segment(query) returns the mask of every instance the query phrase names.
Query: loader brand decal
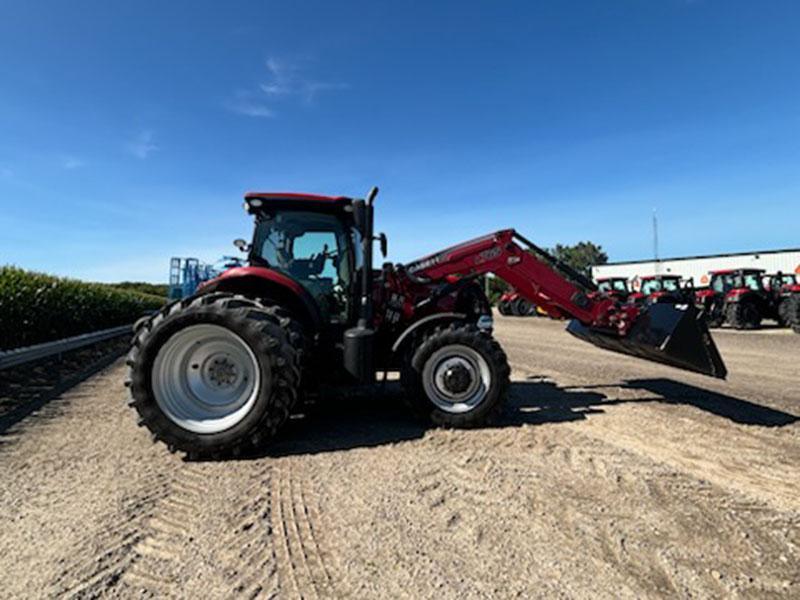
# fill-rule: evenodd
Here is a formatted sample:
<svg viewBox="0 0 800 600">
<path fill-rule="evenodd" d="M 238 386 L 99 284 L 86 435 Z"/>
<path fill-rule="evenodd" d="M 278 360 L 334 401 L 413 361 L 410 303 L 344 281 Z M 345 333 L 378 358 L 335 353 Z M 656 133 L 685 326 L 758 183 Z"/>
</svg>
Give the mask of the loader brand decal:
<svg viewBox="0 0 800 600">
<path fill-rule="evenodd" d="M 424 270 L 441 262 L 442 262 L 442 254 L 440 254 L 417 262 L 407 267 L 407 271 L 412 274 L 422 270 Z"/>
<path fill-rule="evenodd" d="M 481 264 L 489 261 L 500 256 L 502 252 L 501 247 L 494 247 L 481 252 L 475 260 L 475 264 Z"/>
</svg>

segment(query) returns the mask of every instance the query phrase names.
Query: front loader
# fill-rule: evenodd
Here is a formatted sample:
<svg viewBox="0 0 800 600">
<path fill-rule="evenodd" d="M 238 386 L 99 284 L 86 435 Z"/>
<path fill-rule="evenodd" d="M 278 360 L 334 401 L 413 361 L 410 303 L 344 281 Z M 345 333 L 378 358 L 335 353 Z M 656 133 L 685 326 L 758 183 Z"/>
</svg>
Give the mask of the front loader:
<svg viewBox="0 0 800 600">
<path fill-rule="evenodd" d="M 378 189 L 373 188 L 366 200 L 281 193 L 247 193 L 244 207 L 256 220 L 252 241 L 236 240 L 235 244 L 248 254 L 247 266 L 231 268 L 199 288 L 195 295 L 173 303 L 137 324 L 128 360 L 132 401 L 143 425 L 170 448 L 198 457 L 234 456 L 261 446 L 283 426 L 300 397 L 321 384 L 373 385 L 379 372 L 398 371 L 410 409 L 428 422 L 445 427 L 473 427 L 488 424 L 502 408 L 508 391 L 510 370 L 505 353 L 492 335 L 491 308 L 477 280 L 490 271 L 508 283 L 523 297 L 555 319 L 571 318 L 569 333 L 604 348 L 724 379 L 726 371 L 709 332 L 692 305 L 633 306 L 597 292 L 594 283 L 510 229 L 494 232 L 404 265 L 384 263 L 380 269 L 373 268 L 373 241 L 378 240 L 385 256 L 387 238 L 373 233 L 373 202 Z"/>
</svg>

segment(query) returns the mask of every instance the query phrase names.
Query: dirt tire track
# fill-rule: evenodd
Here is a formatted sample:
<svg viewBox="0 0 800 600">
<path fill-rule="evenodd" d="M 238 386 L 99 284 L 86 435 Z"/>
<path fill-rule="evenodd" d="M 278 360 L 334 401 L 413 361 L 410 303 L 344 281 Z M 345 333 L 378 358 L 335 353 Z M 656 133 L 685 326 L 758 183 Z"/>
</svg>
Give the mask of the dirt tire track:
<svg viewBox="0 0 800 600">
<path fill-rule="evenodd" d="M 306 499 L 307 492 L 303 489 L 309 485 L 302 479 L 298 479 L 292 470 L 280 467 L 275 469 L 271 488 L 273 513 L 272 527 L 276 534 L 276 554 L 279 575 L 282 581 L 287 582 L 287 593 L 299 598 L 311 599 L 340 597 L 335 591 L 330 571 L 319 545 L 312 516 L 312 512 Z"/>
</svg>

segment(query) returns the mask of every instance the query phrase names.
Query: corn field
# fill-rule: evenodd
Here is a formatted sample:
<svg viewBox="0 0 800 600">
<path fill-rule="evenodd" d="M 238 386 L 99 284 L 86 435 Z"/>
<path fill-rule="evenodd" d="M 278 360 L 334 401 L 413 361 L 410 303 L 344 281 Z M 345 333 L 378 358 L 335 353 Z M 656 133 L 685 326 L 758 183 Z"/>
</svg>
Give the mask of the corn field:
<svg viewBox="0 0 800 600">
<path fill-rule="evenodd" d="M 0 351 L 53 340 L 134 322 L 145 311 L 160 308 L 165 302 L 164 298 L 136 292 L 118 290 L 109 286 L 56 277 L 8 266 L 0 268 Z"/>
</svg>

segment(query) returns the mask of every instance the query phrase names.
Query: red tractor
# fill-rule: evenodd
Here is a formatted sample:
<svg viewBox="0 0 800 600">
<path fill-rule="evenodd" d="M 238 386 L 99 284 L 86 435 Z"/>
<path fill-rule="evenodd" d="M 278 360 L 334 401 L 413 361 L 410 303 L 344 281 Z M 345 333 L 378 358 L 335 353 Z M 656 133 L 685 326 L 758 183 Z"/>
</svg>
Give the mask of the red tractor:
<svg viewBox="0 0 800 600">
<path fill-rule="evenodd" d="M 765 290 L 762 281 L 764 270 L 751 268 L 714 271 L 710 273 L 711 277 L 709 287 L 695 292 L 696 306 L 703 311 L 710 326 L 717 327 L 726 323 L 737 329 L 758 329 L 763 318 L 777 318 L 775 307 L 769 292 Z"/>
<path fill-rule="evenodd" d="M 602 295 L 616 299 L 622 302 L 626 302 L 631 292 L 627 278 L 621 277 L 606 277 L 597 279 L 596 291 L 595 295 Z"/>
<path fill-rule="evenodd" d="M 529 301 L 520 294 L 514 291 L 508 291 L 503 294 L 498 301 L 498 309 L 501 314 L 507 316 L 538 316 L 539 314 L 536 305 Z"/>
<path fill-rule="evenodd" d="M 791 327 L 800 334 L 800 282 L 795 274 L 778 272 L 778 273 L 764 276 L 765 289 L 771 294 L 775 313 L 779 324 L 785 327 Z"/>
<path fill-rule="evenodd" d="M 608 297 L 590 298 L 594 284 L 511 229 L 485 235 L 404 265 L 387 263 L 377 270 L 372 265 L 373 243 L 377 239 L 385 256 L 386 236 L 373 234 L 373 202 L 378 190 L 374 188 L 365 199 L 281 193 L 247 193 L 244 207 L 256 219 L 252 241 L 236 240 L 235 244 L 249 255 L 246 266 L 229 269 L 188 296 L 137 323 L 128 359 L 131 403 L 155 440 L 195 457 L 235 456 L 258 448 L 281 428 L 300 398 L 325 384 L 372 385 L 379 372 L 398 371 L 409 407 L 427 422 L 446 427 L 484 426 L 502 409 L 509 386 L 510 370 L 505 353 L 493 338 L 490 306 L 477 279 L 491 271 L 555 319 L 573 318 L 567 331 L 600 347 L 724 379 L 727 371 L 707 330 L 692 306 L 667 305 L 631 306 Z"/>
<path fill-rule="evenodd" d="M 678 275 L 651 275 L 640 278 L 641 285 L 638 292 L 633 292 L 628 298 L 629 302 L 641 304 L 660 303 L 693 303 L 693 287 L 690 283 L 686 282 Z"/>
</svg>

